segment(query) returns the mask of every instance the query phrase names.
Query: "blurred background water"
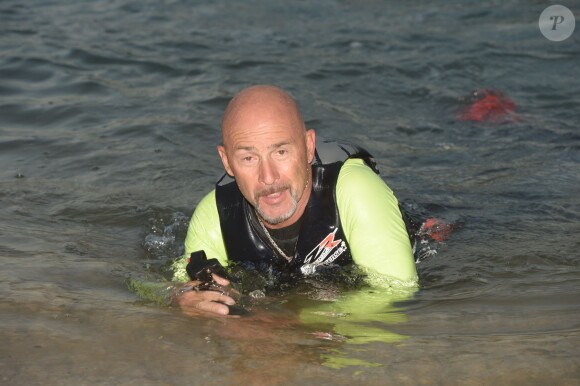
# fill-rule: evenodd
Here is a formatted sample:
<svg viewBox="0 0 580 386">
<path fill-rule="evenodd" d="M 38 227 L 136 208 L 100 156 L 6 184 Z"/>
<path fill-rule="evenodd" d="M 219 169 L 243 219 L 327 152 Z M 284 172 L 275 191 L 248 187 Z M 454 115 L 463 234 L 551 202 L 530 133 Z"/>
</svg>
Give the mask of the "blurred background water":
<svg viewBox="0 0 580 386">
<path fill-rule="evenodd" d="M 144 0 L 46 1 L 1 0 L 0 15 L 0 384 L 318 384 L 322 385 L 371 384 L 577 384 L 580 377 L 580 281 L 579 262 L 580 80 L 580 49 L 578 30 L 564 42 L 550 42 L 538 30 L 538 16 L 551 3 L 543 1 L 324 1 L 312 2 Z M 145 302 L 127 288 L 126 277 L 159 274 L 180 251 L 190 214 L 222 170 L 215 148 L 219 140 L 219 120 L 226 103 L 240 88 L 259 83 L 274 83 L 290 91 L 301 104 L 307 124 L 324 137 L 348 139 L 368 148 L 377 158 L 383 176 L 407 207 L 464 225 L 431 257 L 418 264 L 422 290 L 405 301 L 378 296 L 370 310 L 330 310 L 321 326 L 295 316 L 314 301 L 298 291 L 279 300 L 264 319 L 191 319 L 170 308 Z M 460 121 L 456 117 L 473 91 L 487 88 L 499 90 L 516 102 L 520 119 L 499 124 Z M 580 16 L 580 2 L 562 3 Z"/>
</svg>

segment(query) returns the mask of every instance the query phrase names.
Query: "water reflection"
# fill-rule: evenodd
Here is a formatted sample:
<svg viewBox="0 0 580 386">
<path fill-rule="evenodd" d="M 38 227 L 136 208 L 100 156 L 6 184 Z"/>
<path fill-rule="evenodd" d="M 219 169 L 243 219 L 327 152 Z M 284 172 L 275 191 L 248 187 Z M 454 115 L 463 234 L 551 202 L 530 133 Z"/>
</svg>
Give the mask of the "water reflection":
<svg viewBox="0 0 580 386">
<path fill-rule="evenodd" d="M 390 344 L 400 342 L 406 339 L 405 335 L 390 331 L 394 325 L 406 322 L 408 320 L 403 308 L 396 305 L 395 303 L 411 299 L 415 289 L 407 289 L 374 288 L 354 291 L 341 294 L 334 302 L 323 302 L 300 310 L 300 320 L 308 326 L 315 329 L 315 336 L 321 339 L 326 339 L 343 343 L 341 347 L 337 347 L 323 355 L 324 365 L 335 368 L 339 368 L 351 365 L 362 366 L 380 366 L 381 364 L 366 361 L 349 356 L 348 345 L 364 345 L 369 343 L 378 342 Z M 361 350 L 360 346 L 357 351 Z"/>
<path fill-rule="evenodd" d="M 335 369 L 349 366 L 374 367 L 384 365 L 364 359 L 373 356 L 360 353 L 369 351 L 374 343 L 394 344 L 408 339 L 405 335 L 392 331 L 394 326 L 409 321 L 404 308 L 400 304 L 413 298 L 416 288 L 400 288 L 359 286 L 359 288 L 342 290 L 335 284 L 309 280 L 298 283 L 295 288 L 286 292 L 272 292 L 272 296 L 261 298 L 242 296 L 243 306 L 250 311 L 248 315 L 241 317 L 219 317 L 195 310 L 186 313 L 188 317 L 214 320 L 215 324 L 212 334 L 221 341 L 230 341 L 239 353 L 233 362 L 244 368 L 243 377 L 265 377 L 271 381 L 273 377 L 265 375 L 262 365 L 248 365 L 248 362 L 269 363 L 268 367 L 272 367 L 272 361 L 283 361 L 275 365 L 290 369 L 289 362 L 294 358 L 299 363 L 307 358 L 309 363 L 316 363 Z M 156 282 L 132 278 L 128 282 L 131 289 L 145 299 L 163 305 L 169 305 L 174 285 L 167 282 Z M 275 370 L 276 377 L 283 379 L 282 371 Z M 244 286 L 238 282 L 239 289 Z"/>
</svg>

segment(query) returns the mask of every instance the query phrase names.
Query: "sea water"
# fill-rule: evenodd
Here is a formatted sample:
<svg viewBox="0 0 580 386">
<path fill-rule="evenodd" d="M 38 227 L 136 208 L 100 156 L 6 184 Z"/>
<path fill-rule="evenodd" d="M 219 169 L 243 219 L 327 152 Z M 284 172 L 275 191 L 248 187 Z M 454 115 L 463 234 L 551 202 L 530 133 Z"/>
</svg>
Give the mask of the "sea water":
<svg viewBox="0 0 580 386">
<path fill-rule="evenodd" d="M 323 1 L 311 2 L 143 0 L 47 1 L 3 0 L 0 11 L 0 383 L 8 385 L 316 384 L 323 385 L 381 384 L 578 384 L 580 369 L 579 177 L 580 171 L 580 49 L 578 30 L 567 41 L 551 42 L 539 32 L 538 17 L 550 3 L 538 1 Z M 448 241 L 433 246 L 435 252 L 417 265 L 421 286 L 419 292 L 341 290 L 334 288 L 297 289 L 262 300 L 251 318 L 188 318 L 175 309 L 145 300 L 127 288 L 128 278 L 159 281 L 171 276 L 166 267 L 181 253 L 189 216 L 223 171 L 215 147 L 220 140 L 219 119 L 228 100 L 244 86 L 274 83 L 291 92 L 301 105 L 307 125 L 323 137 L 354 141 L 376 156 L 382 176 L 408 210 L 458 224 Z M 502 123 L 461 121 L 458 117 L 474 90 L 498 90 L 516 103 L 518 118 Z M 578 2 L 563 3 L 580 17 Z"/>
</svg>

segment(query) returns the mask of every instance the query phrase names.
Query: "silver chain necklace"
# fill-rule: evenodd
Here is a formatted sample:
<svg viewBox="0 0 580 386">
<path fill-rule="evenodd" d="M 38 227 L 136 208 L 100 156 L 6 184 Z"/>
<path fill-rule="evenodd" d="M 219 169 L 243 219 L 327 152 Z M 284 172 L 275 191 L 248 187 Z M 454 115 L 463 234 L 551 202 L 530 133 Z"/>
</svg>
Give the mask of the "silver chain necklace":
<svg viewBox="0 0 580 386">
<path fill-rule="evenodd" d="M 285 258 L 288 262 L 292 261 L 293 257 L 286 255 L 272 238 L 266 227 L 263 223 L 259 216 L 259 215 L 256 214 L 256 218 L 257 217 L 260 224 L 268 239 L 271 244 L 279 254 Z"/>
<path fill-rule="evenodd" d="M 254 211 L 255 214 L 264 232 L 272 246 L 276 249 L 275 250 L 289 262 L 293 261 L 293 257 L 285 254 L 273 239 L 270 234 L 266 227 L 263 223 L 260 217 L 257 212 L 258 211 Z M 308 188 L 309 184 L 309 180 L 310 178 L 308 176 L 304 189 L 305 190 Z"/>
</svg>

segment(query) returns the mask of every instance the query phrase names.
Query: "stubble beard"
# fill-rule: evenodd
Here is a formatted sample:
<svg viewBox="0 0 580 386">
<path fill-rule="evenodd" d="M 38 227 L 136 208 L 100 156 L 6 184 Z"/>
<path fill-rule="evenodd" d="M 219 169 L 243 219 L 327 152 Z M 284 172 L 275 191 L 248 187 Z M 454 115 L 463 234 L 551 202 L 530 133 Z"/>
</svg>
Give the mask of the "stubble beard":
<svg viewBox="0 0 580 386">
<path fill-rule="evenodd" d="M 283 186 L 273 187 L 266 190 L 261 191 L 256 194 L 256 206 L 255 208 L 259 216 L 266 222 L 271 225 L 277 225 L 287 220 L 294 215 L 297 209 L 298 205 L 299 198 L 297 196 L 296 192 L 294 192 L 290 186 L 285 185 Z M 279 192 L 282 192 L 287 189 L 290 194 L 291 204 L 291 208 L 285 213 L 275 217 L 267 215 L 261 207 L 259 197 Z"/>
<path fill-rule="evenodd" d="M 306 177 L 306 181 L 300 197 L 298 195 L 292 188 L 290 184 L 284 184 L 270 187 L 260 191 L 255 194 L 255 203 L 256 201 L 255 209 L 259 216 L 267 223 L 271 225 L 277 225 L 291 218 L 295 213 L 298 207 L 298 202 L 309 187 L 311 177 L 307 170 Z M 289 190 L 291 201 L 291 208 L 284 214 L 274 217 L 266 215 L 261 207 L 259 197 L 279 192 L 283 192 L 285 190 Z"/>
</svg>

